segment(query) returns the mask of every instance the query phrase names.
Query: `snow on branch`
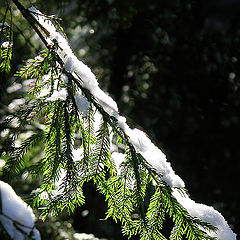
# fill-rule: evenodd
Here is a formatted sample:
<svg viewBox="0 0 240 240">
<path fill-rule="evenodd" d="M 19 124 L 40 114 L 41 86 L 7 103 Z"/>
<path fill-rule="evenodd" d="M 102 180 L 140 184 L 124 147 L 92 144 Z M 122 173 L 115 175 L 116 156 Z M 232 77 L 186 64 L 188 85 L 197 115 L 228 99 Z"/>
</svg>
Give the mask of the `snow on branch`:
<svg viewBox="0 0 240 240">
<path fill-rule="evenodd" d="M 26 239 L 26 236 L 30 237 L 30 239 L 41 240 L 40 235 L 38 231 L 34 225 L 34 215 L 32 210 L 30 206 L 29 206 L 18 196 L 16 194 L 10 185 L 0 180 L 0 207 L 1 205 L 0 214 L 0 221 L 3 226 L 11 238 L 14 239 L 21 240 Z"/>
<path fill-rule="evenodd" d="M 165 154 L 157 147 L 151 141 L 144 132 L 138 129 L 132 129 L 128 126 L 124 117 L 119 114 L 117 104 L 110 96 L 100 89 L 96 78 L 89 67 L 79 60 L 77 58 L 72 51 L 65 37 L 57 31 L 55 27 L 49 19 L 34 7 L 28 9 L 42 27 L 49 32 L 45 39 L 50 46 L 57 46 L 56 52 L 62 61 L 67 72 L 71 73 L 74 78 L 80 83 L 82 87 L 90 91 L 91 95 L 95 98 L 100 105 L 107 114 L 116 119 L 118 127 L 125 133 L 129 141 L 133 146 L 136 152 L 141 154 L 146 161 L 161 177 L 164 182 L 171 187 L 173 195 L 177 200 L 187 211 L 192 216 L 211 224 L 217 228 L 217 231 L 207 233 L 211 236 L 221 240 L 236 240 L 236 234 L 234 234 L 221 214 L 213 208 L 205 205 L 196 203 L 183 193 L 178 188 L 184 190 L 185 185 L 183 180 L 177 175 L 175 173 L 170 164 L 167 160 Z M 80 94 L 75 96 L 76 102 L 80 102 L 87 107 L 79 106 L 84 109 L 84 113 L 89 105 L 89 104 L 84 97 L 84 104 L 82 100 L 77 98 L 82 98 Z M 116 165 L 120 163 L 117 162 Z"/>
</svg>

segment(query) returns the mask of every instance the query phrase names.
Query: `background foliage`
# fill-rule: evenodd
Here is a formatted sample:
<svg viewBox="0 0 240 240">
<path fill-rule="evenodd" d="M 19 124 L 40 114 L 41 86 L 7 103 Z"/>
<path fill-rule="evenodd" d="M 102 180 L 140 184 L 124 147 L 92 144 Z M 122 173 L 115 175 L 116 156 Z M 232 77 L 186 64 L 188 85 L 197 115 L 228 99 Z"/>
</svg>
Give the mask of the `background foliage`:
<svg viewBox="0 0 240 240">
<path fill-rule="evenodd" d="M 147 1 L 137 0 L 128 1 L 106 0 L 57 1 L 49 0 L 47 5 L 39 1 L 26 1 L 26 6 L 34 5 L 48 15 L 55 14 L 63 19 L 62 24 L 65 29 L 75 53 L 89 65 L 97 76 L 102 87 L 106 89 L 119 104 L 120 112 L 129 116 L 147 132 L 156 140 L 167 155 L 175 170 L 183 179 L 193 199 L 200 202 L 212 205 L 219 210 L 232 226 L 234 231 L 239 235 L 239 218 L 240 212 L 238 207 L 239 197 L 236 185 L 240 168 L 239 161 L 240 154 L 238 144 L 240 120 L 239 109 L 240 105 L 239 92 L 239 50 L 240 42 L 239 21 L 240 3 L 236 0 L 215 0 L 208 3 L 204 1 L 186 0 L 161 1 L 151 0 Z M 77 231 L 94 233 L 98 236 L 113 239 L 120 239 L 120 233 L 113 225 L 106 227 L 104 221 L 99 222 L 99 218 L 104 218 L 104 199 L 96 193 L 90 183 L 86 188 L 87 198 L 87 205 L 77 210 L 70 220 Z M 20 59 L 32 57 L 41 49 L 40 44 L 27 24 L 21 17 L 18 11 L 13 8 L 13 16 L 19 20 L 13 24 L 14 34 L 13 39 L 15 43 L 13 51 L 12 69 L 21 64 Z M 14 80 L 1 75 L 0 115 L 5 116 L 9 110 L 8 105 L 14 98 L 18 98 L 22 93 L 20 89 L 13 93 L 9 89 Z M 30 179 L 24 179 L 20 176 L 11 183 L 22 196 L 26 196 L 35 186 Z M 4 14 L 2 10 L 5 3 L 1 0 L 1 20 Z M 36 148 L 36 153 L 31 153 L 34 157 L 40 150 Z M 87 215 L 83 214 L 84 209 L 89 211 Z M 2 135 L 0 144 L 5 141 Z"/>
</svg>

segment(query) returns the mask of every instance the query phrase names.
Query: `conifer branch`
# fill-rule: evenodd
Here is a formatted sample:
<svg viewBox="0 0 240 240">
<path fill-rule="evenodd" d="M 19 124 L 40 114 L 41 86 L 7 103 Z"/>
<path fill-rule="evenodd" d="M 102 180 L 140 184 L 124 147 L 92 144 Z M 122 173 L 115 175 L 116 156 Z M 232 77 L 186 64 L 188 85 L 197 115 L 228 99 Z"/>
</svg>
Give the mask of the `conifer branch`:
<svg viewBox="0 0 240 240">
<path fill-rule="evenodd" d="M 37 194 L 39 198 L 34 201 L 38 204 L 43 202 L 46 206 L 43 212 L 44 218 L 49 214 L 57 214 L 65 208 L 69 211 L 73 211 L 76 205 L 85 203 L 82 188 L 85 181 L 93 180 L 100 192 L 104 194 L 108 203 L 107 217 L 111 217 L 116 221 L 121 221 L 123 228 L 123 233 L 130 237 L 138 234 L 142 240 L 153 239 L 165 240 L 168 236 L 163 236 L 161 232 L 166 213 L 170 216 L 172 221 L 175 225 L 171 232 L 170 239 L 180 239 L 185 235 L 187 239 L 214 240 L 208 233 L 217 229 L 197 216 L 190 215 L 184 205 L 179 203 L 179 199 L 172 194 L 177 189 L 185 194 L 183 181 L 176 176 L 160 150 L 156 148 L 143 132 L 137 131 L 138 136 L 123 120 L 117 109 L 116 103 L 99 89 L 94 74 L 84 65 L 82 71 L 80 61 L 76 64 L 81 70 L 69 70 L 73 66 L 68 66 L 67 61 L 75 59 L 67 45 L 66 52 L 57 38 L 51 38 L 51 32 L 45 24 L 40 22 L 41 18 L 52 20 L 36 11 L 26 10 L 18 0 L 13 0 L 14 3 L 48 49 L 44 54 L 45 58 L 38 61 L 34 58 L 33 63 L 19 71 L 18 76 L 28 77 L 33 76 L 37 78 L 35 85 L 31 93 L 36 96 L 46 86 L 50 86 L 50 90 L 47 95 L 38 98 L 40 104 L 26 109 L 24 117 L 19 117 L 26 125 L 32 117 L 31 111 L 35 111 L 43 105 L 46 112 L 46 128 L 43 135 L 45 142 L 45 156 L 39 165 L 43 174 L 43 184 Z M 116 167 L 115 171 L 111 171 L 110 144 L 109 128 L 124 144 L 124 159 L 120 165 Z M 76 160 L 73 155 L 74 133 L 78 133 L 81 138 L 81 149 L 83 149 L 83 156 Z M 81 92 L 88 104 L 86 118 L 81 112 L 75 100 L 77 90 Z M 27 149 L 31 146 L 31 142 L 26 142 L 15 157 L 16 169 L 21 167 L 21 160 Z M 154 194 L 147 199 L 147 190 L 150 185 L 155 189 Z M 96 123 L 94 116 L 98 112 L 102 117 L 102 124 Z M 164 158 L 158 156 L 157 160 L 148 155 L 152 154 L 150 150 Z M 49 79 L 44 83 L 42 79 L 43 74 L 49 74 Z M 40 200 L 42 193 L 47 193 L 48 198 Z M 64 74 L 67 78 L 67 82 L 61 79 Z M 15 163 L 10 160 L 8 167 Z M 98 124 L 99 130 L 95 128 L 94 124 Z M 58 93 L 63 90 L 63 97 Z M 70 52 L 71 57 L 65 57 Z M 91 77 L 85 77 L 88 73 Z"/>
<path fill-rule="evenodd" d="M 101 135 L 102 135 L 100 141 L 101 141 L 100 146 L 100 150 L 98 156 L 97 164 L 96 167 L 95 176 L 97 176 L 99 168 L 99 167 L 103 153 L 104 149 L 104 141 L 106 138 L 105 139 L 107 128 L 106 124 L 107 123 L 103 122 L 103 131 Z"/>
</svg>

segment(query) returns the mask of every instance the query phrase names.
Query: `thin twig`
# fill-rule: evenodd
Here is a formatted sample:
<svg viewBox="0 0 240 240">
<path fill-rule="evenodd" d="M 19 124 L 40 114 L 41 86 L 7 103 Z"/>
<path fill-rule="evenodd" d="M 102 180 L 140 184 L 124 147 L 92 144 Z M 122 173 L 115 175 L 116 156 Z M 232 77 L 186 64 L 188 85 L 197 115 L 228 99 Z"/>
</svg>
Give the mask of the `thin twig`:
<svg viewBox="0 0 240 240">
<path fill-rule="evenodd" d="M 43 29 L 43 27 L 30 13 L 18 0 L 12 0 L 13 2 L 20 11 L 25 19 L 26 19 L 35 31 L 44 44 L 47 48 L 51 48 L 50 47 L 45 38 L 41 33 L 40 31 L 36 26 L 36 25 L 40 27 L 49 38 L 50 34 L 44 27 Z"/>
</svg>

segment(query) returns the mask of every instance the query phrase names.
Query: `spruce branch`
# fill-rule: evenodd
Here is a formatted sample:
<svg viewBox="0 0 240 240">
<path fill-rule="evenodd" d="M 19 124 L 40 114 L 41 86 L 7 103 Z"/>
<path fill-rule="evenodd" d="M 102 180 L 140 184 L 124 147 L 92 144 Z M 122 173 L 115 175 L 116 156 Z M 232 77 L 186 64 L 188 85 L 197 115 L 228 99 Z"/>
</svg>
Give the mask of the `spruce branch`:
<svg viewBox="0 0 240 240">
<path fill-rule="evenodd" d="M 22 143 L 20 147 L 14 149 L 14 151 L 11 156 L 7 161 L 3 174 L 3 178 L 9 178 L 10 175 L 14 173 L 18 173 L 23 165 L 24 158 L 23 160 L 23 158 L 27 151 L 31 148 L 37 143 L 43 139 L 43 132 L 41 131 L 37 132 L 39 133 L 34 134 L 28 138 L 24 141 Z"/>
<path fill-rule="evenodd" d="M 82 191 L 83 182 L 93 179 L 98 186 L 99 191 L 105 195 L 108 203 L 107 217 L 111 217 L 115 220 L 121 221 L 123 228 L 123 233 L 130 237 L 138 234 L 142 239 L 167 239 L 160 233 L 167 212 L 175 225 L 171 232 L 170 239 L 180 239 L 185 236 L 189 239 L 213 240 L 215 238 L 210 236 L 206 232 L 217 230 L 212 225 L 203 221 L 199 218 L 190 215 L 187 210 L 178 201 L 173 195 L 173 191 L 177 189 L 184 192 L 182 182 L 177 178 L 177 184 L 167 181 L 167 177 L 171 178 L 171 173 L 175 176 L 173 171 L 164 161 L 160 162 L 165 166 L 160 166 L 145 154 L 152 154 L 144 148 L 148 147 L 160 154 L 161 154 L 144 134 L 139 131 L 143 139 L 139 139 L 121 118 L 115 105 L 108 104 L 106 100 L 112 100 L 105 95 L 103 99 L 95 94 L 91 87 L 87 85 L 83 75 L 77 71 L 70 71 L 66 66 L 65 58 L 61 56 L 61 51 L 66 55 L 57 39 L 51 38 L 51 33 L 39 22 L 37 17 L 46 17 L 40 13 L 25 9 L 19 1 L 13 0 L 15 4 L 51 53 L 52 59 L 49 63 L 51 78 L 51 90 L 48 96 L 43 97 L 43 101 L 49 101 L 47 121 L 45 157 L 42 161 L 42 165 L 44 178 L 41 193 L 46 192 L 50 198 L 41 201 L 47 205 L 43 213 L 45 217 L 51 213 L 55 214 L 66 208 L 72 212 L 75 206 L 84 202 Z M 109 151 L 109 128 L 125 143 L 126 155 L 120 175 L 110 172 L 108 168 L 111 163 Z M 75 99 L 75 89 L 80 89 L 90 105 L 87 116 L 83 118 L 79 111 Z M 66 99 L 46 99 L 54 94 L 54 87 L 57 82 L 57 90 L 61 88 L 60 74 L 65 74 L 68 78 Z M 73 147 L 74 133 L 79 131 L 81 135 L 81 146 L 83 150 L 83 158 L 77 164 L 73 156 Z M 47 65 L 41 64 L 26 69 L 26 77 L 35 76 L 40 80 Z M 94 114 L 97 112 L 101 114 L 103 122 L 96 134 L 94 127 Z M 149 205 L 145 200 L 147 188 L 151 183 L 155 188 L 155 193 L 151 196 Z M 33 93 L 40 92 L 43 85 L 36 83 Z M 97 93 L 102 93 L 99 88 Z M 63 169 L 63 180 L 61 175 Z"/>
</svg>

